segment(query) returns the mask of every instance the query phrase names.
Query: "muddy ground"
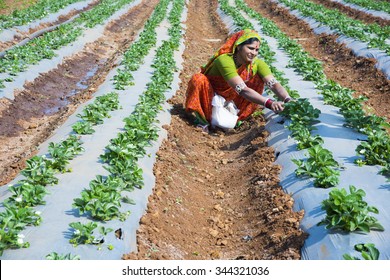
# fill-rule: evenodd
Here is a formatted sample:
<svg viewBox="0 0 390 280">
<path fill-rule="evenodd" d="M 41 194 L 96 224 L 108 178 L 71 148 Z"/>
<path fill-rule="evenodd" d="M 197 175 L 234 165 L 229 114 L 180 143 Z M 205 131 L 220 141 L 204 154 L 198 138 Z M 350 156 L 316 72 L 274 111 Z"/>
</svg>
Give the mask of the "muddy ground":
<svg viewBox="0 0 390 280">
<path fill-rule="evenodd" d="M 168 137 L 158 153 L 158 159 L 154 167 L 156 182 L 153 194 L 149 198 L 147 213 L 143 216 L 138 234 L 138 252 L 123 255 L 123 259 L 300 259 L 300 249 L 307 235 L 299 229 L 299 221 L 305 213 L 292 211 L 293 200 L 278 185 L 280 167 L 274 164 L 273 149 L 267 146 L 267 133 L 262 115 L 250 119 L 239 129 L 225 133 L 220 131 L 202 132 L 184 112 L 183 105 L 187 81 L 221 44 L 229 35 L 216 13 L 217 0 L 190 0 L 186 24 L 184 60 L 180 88 L 174 97 L 168 102 L 172 104 L 172 123 L 167 127 Z M 26 160 L 36 152 L 36 146 L 43 142 L 80 104 L 90 99 L 111 68 L 115 67 L 117 59 L 130 44 L 157 4 L 157 0 L 142 2 L 119 20 L 108 24 L 104 37 L 86 47 L 84 51 L 66 60 L 56 69 L 42 75 L 16 94 L 15 100 L 0 99 L 0 185 L 5 184 L 12 180 L 24 166 Z M 369 98 L 368 104 L 376 114 L 390 118 L 390 83 L 374 66 L 375 61 L 354 57 L 348 49 L 336 43 L 333 36 L 318 36 L 312 33 L 308 26 L 266 0 L 261 1 L 245 0 L 251 7 L 264 16 L 273 20 L 286 34 L 297 39 L 310 54 L 323 62 L 326 75 L 342 85 L 354 89 L 357 95 L 363 94 Z M 349 15 L 368 22 L 382 22 L 349 9 Z M 96 66 L 96 74 L 88 79 L 87 74 Z M 76 86 L 81 80 L 87 89 L 81 89 Z"/>
</svg>

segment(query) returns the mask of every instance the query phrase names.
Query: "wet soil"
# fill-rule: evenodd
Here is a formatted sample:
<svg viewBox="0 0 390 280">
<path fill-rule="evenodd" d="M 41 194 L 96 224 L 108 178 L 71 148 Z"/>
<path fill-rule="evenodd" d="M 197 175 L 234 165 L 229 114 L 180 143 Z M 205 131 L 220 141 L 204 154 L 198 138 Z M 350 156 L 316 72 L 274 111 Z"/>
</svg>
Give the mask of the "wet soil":
<svg viewBox="0 0 390 280">
<path fill-rule="evenodd" d="M 137 237 L 138 251 L 123 255 L 123 259 L 300 259 L 300 249 L 307 235 L 299 229 L 299 223 L 305 213 L 292 211 L 293 199 L 280 188 L 278 175 L 281 167 L 275 164 L 274 150 L 267 145 L 266 121 L 261 114 L 246 121 L 239 129 L 226 132 L 217 130 L 207 133 L 193 125 L 193 121 L 183 110 L 186 87 L 190 78 L 228 36 L 228 32 L 216 14 L 217 0 L 190 0 L 186 24 L 184 59 L 180 88 L 169 102 L 172 106 L 172 123 L 164 128 L 169 132 L 159 151 L 154 170 L 156 184 L 145 214 L 141 219 Z M 0 184 L 6 184 L 15 177 L 25 165 L 25 160 L 34 155 L 37 146 L 50 136 L 79 105 L 90 99 L 96 89 L 105 78 L 109 70 L 116 66 L 118 57 L 130 44 L 157 4 L 157 0 L 142 2 L 119 20 L 109 24 L 103 38 L 87 46 L 83 51 L 67 59 L 56 69 L 42 75 L 15 95 L 15 100 L 0 99 Z M 326 74 L 341 85 L 355 89 L 357 94 L 365 94 L 369 99 L 368 103 L 378 115 L 390 117 L 389 95 L 390 87 L 389 81 L 374 67 L 375 61 L 354 57 L 345 46 L 335 43 L 335 36 L 316 35 L 303 23 L 268 1 L 245 0 L 253 9 L 276 22 L 279 27 L 292 38 L 296 38 L 310 54 L 323 62 Z M 83 88 L 77 86 L 82 81 Z M 90 77 L 91 70 L 95 74 Z"/>
</svg>

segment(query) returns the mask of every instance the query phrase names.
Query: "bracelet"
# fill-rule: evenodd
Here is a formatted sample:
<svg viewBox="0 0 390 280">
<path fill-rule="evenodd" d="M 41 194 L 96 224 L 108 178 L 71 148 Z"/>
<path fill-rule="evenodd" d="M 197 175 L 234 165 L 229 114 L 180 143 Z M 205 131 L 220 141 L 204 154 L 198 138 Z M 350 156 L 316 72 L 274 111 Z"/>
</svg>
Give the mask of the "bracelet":
<svg viewBox="0 0 390 280">
<path fill-rule="evenodd" d="M 246 82 L 242 82 L 238 84 L 235 86 L 235 91 L 239 94 L 240 94 L 242 90 L 246 88 L 248 86 L 244 83 Z"/>
<path fill-rule="evenodd" d="M 270 98 L 267 98 L 265 102 L 264 101 L 264 106 L 269 109 L 271 109 L 271 105 L 272 105 L 274 101 Z"/>
<path fill-rule="evenodd" d="M 273 78 L 268 81 L 265 83 L 268 88 L 271 89 L 279 82 L 273 77 Z"/>
<path fill-rule="evenodd" d="M 291 97 L 289 96 L 287 96 L 284 100 L 283 102 L 285 103 L 289 103 L 287 102 L 291 101 Z"/>
</svg>

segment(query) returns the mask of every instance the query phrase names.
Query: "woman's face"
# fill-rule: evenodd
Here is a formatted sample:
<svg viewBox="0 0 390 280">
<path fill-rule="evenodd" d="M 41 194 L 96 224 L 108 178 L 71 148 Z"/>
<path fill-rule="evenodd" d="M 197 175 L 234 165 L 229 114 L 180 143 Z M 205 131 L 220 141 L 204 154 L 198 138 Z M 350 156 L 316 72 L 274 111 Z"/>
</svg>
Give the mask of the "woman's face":
<svg viewBox="0 0 390 280">
<path fill-rule="evenodd" d="M 242 63 L 247 64 L 247 63 L 251 63 L 257 56 L 259 51 L 260 43 L 261 42 L 255 41 L 254 42 L 250 44 L 246 44 L 238 47 L 238 55 Z"/>
</svg>

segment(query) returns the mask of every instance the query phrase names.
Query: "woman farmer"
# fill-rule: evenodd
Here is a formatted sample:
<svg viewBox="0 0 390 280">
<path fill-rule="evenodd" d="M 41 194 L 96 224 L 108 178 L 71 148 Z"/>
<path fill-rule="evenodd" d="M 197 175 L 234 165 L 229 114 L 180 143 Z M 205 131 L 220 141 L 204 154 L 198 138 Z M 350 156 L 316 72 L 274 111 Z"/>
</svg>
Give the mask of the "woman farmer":
<svg viewBox="0 0 390 280">
<path fill-rule="evenodd" d="M 260 45 L 260 37 L 257 32 L 249 29 L 244 29 L 232 35 L 227 41 L 214 55 L 205 66 L 201 67 L 201 71 L 193 75 L 188 85 L 186 96 L 185 107 L 187 112 L 194 112 L 199 123 L 208 126 L 212 121 L 212 100 L 215 94 L 222 96 L 227 101 L 233 101 L 238 110 L 238 122 L 248 117 L 261 105 L 277 113 L 284 109 L 283 103 L 290 101 L 291 99 L 288 93 L 272 74 L 268 65 L 263 61 L 257 57 Z M 262 96 L 265 84 L 277 97 L 281 102 Z"/>
</svg>

